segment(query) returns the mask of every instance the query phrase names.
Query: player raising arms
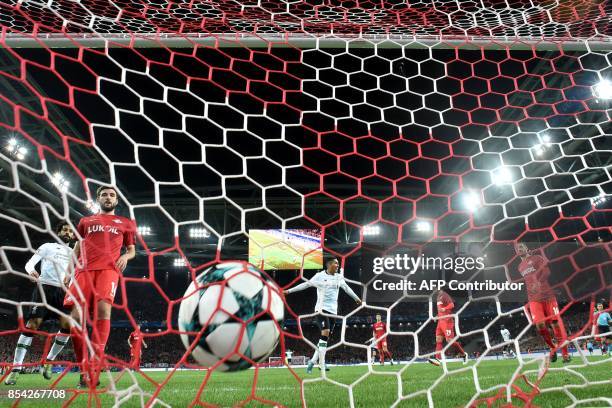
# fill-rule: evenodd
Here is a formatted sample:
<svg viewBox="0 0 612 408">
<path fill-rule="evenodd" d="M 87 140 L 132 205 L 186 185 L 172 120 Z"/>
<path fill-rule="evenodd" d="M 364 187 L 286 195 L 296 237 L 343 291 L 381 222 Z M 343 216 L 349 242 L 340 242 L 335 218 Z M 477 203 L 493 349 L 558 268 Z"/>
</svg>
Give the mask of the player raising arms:
<svg viewBox="0 0 612 408">
<path fill-rule="evenodd" d="M 130 365 L 134 370 L 138 370 L 140 366 L 140 362 L 142 355 L 142 347 L 148 348 L 140 330 L 140 325 L 138 325 L 136 329 L 129 335 L 128 340 L 128 344 L 130 348 L 131 358 Z"/>
<path fill-rule="evenodd" d="M 468 355 L 464 350 L 458 340 L 453 342 L 455 335 L 454 324 L 455 322 L 452 314 L 454 307 L 453 300 L 450 295 L 443 290 L 439 290 L 433 293 L 436 297 L 438 323 L 436 329 L 436 356 L 427 360 L 432 364 L 438 366 L 440 365 L 441 353 L 443 346 L 443 342 L 445 339 L 447 343 L 452 343 L 453 345 L 463 357 L 463 363 L 467 365 L 468 359 Z"/>
<path fill-rule="evenodd" d="M 97 188 L 96 199 L 101 211 L 98 214 L 81 218 L 77 229 L 83 240 L 75 246 L 75 255 L 79 257 L 79 263 L 73 283 L 65 299 L 65 305 L 72 306 L 79 302 L 87 316 L 93 316 L 92 327 L 92 340 L 96 361 L 102 363 L 105 348 L 110 332 L 110 322 L 112 306 L 120 276 L 127 264 L 135 255 L 135 238 L 136 226 L 134 221 L 115 214 L 115 209 L 119 202 L 116 188 L 108 186 Z M 88 357 L 85 352 L 84 339 L 87 333 L 83 333 L 74 324 L 71 331 L 77 362 L 88 368 Z M 79 307 L 72 307 L 72 314 L 74 321 L 81 322 Z M 87 386 L 86 376 L 81 374 L 79 387 Z M 102 367 L 97 365 L 93 367 L 96 376 Z M 93 378 L 90 383 L 97 384 L 97 378 Z M 123 246 L 127 250 L 121 254 Z"/>
<path fill-rule="evenodd" d="M 307 366 L 307 373 L 311 373 L 314 365 L 319 361 L 319 366 L 322 371 L 326 371 L 325 356 L 329 337 L 335 325 L 335 319 L 328 316 L 326 314 L 337 315 L 339 289 L 341 288 L 360 305 L 362 303 L 360 299 L 348 285 L 345 281 L 342 275 L 337 273 L 339 269 L 339 261 L 334 257 L 326 262 L 326 270 L 317 273 L 308 281 L 300 284 L 290 289 L 284 290 L 284 294 L 288 294 L 303 290 L 312 287 L 317 287 L 317 301 L 315 307 L 315 312 L 320 314 L 317 317 L 317 324 L 320 328 L 321 336 L 318 342 L 318 346 Z"/>
<path fill-rule="evenodd" d="M 527 308 L 529 312 L 533 323 L 544 340 L 550 349 L 550 357 L 552 362 L 557 361 L 557 345 L 565 342 L 567 335 L 563 323 L 561 319 L 555 294 L 548 281 L 550 270 L 546 264 L 545 260 L 542 256 L 531 254 L 525 243 L 519 242 L 515 247 L 517 255 L 519 255 L 521 259 L 518 270 L 524 280 L 527 291 L 528 301 Z M 564 363 L 570 362 L 571 358 L 569 354 L 567 344 L 564 344 L 561 349 Z M 556 340 L 556 346 L 548 328 L 548 323 L 551 326 Z"/>
<path fill-rule="evenodd" d="M 387 335 L 387 327 L 386 323 L 382 322 L 382 318 L 380 314 L 376 314 L 376 322 L 372 325 L 373 333 L 373 339 L 374 337 L 379 359 L 380 365 L 384 365 L 386 355 L 389 359 L 392 366 L 394 363 L 391 353 L 388 350 L 386 333 Z"/>
<path fill-rule="evenodd" d="M 610 332 L 611 330 L 610 326 L 612 322 L 612 318 L 609 312 L 604 310 L 604 306 L 603 303 L 598 303 L 596 306 L 596 310 L 593 315 L 593 335 L 598 334 L 600 335 L 601 343 L 601 347 L 602 355 L 612 355 L 612 343 L 611 336 Z"/>
<path fill-rule="evenodd" d="M 62 350 L 68 341 L 70 334 L 70 325 L 68 315 L 71 312 L 62 305 L 65 293 L 64 287 L 69 284 L 69 275 L 67 271 L 71 267 L 72 249 L 68 246 L 75 240 L 74 232 L 68 222 L 62 221 L 55 227 L 55 233 L 64 243 L 51 242 L 41 245 L 26 264 L 25 269 L 32 279 L 40 283 L 33 291 L 31 301 L 37 304 L 43 303 L 57 310 L 64 312 L 64 315 L 58 313 L 45 306 L 36 305 L 31 308 L 26 325 L 28 331 L 21 334 L 18 340 L 15 352 L 12 371 L 5 381 L 5 385 L 15 385 L 25 357 L 33 339 L 33 335 L 30 331 L 38 330 L 41 324 L 49 317 L 58 317 L 60 322 L 60 330 L 56 335 L 52 346 L 46 358 L 47 361 L 53 361 Z M 51 364 L 46 362 L 42 375 L 47 379 L 51 378 Z M 40 274 L 34 267 L 41 261 Z"/>
</svg>

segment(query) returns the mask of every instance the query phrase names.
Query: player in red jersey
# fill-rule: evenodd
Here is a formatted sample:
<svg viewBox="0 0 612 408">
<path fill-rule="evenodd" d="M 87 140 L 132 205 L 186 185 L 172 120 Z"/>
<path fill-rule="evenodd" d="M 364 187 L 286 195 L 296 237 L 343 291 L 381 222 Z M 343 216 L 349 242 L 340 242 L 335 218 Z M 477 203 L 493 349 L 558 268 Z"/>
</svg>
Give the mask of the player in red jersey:
<svg viewBox="0 0 612 408">
<path fill-rule="evenodd" d="M 130 366 L 137 371 L 140 366 L 140 362 L 142 355 L 142 347 L 146 348 L 148 347 L 144 339 L 140 330 L 140 325 L 138 325 L 136 329 L 130 335 L 128 339 L 128 344 L 130 348 L 131 358 Z"/>
<path fill-rule="evenodd" d="M 427 360 L 432 364 L 438 366 L 440 365 L 441 354 L 444 340 L 449 344 L 454 340 L 455 336 L 454 324 L 455 324 L 454 318 L 452 314 L 454 307 L 453 300 L 449 294 L 442 290 L 440 290 L 435 293 L 437 306 L 438 320 L 436 331 L 436 356 Z M 463 363 L 467 364 L 468 360 L 468 356 L 462 347 L 459 341 L 454 341 L 452 344 L 463 357 Z"/>
<path fill-rule="evenodd" d="M 564 364 L 571 360 L 566 342 L 567 334 L 561 318 L 559 314 L 559 310 L 555 294 L 548 281 L 550 270 L 547 265 L 545 260 L 542 256 L 531 254 L 526 244 L 518 242 L 515 247 L 517 255 L 519 255 L 521 259 L 518 270 L 524 280 L 527 291 L 528 301 L 526 308 L 529 312 L 532 321 L 543 339 L 550 349 L 550 357 L 552 362 L 557 361 L 557 345 L 562 344 L 561 350 Z M 550 324 L 556 340 L 552 339 L 548 326 Z"/>
<path fill-rule="evenodd" d="M 382 322 L 382 318 L 380 314 L 376 314 L 376 322 L 372 325 L 373 331 L 373 337 L 375 340 L 377 350 L 380 364 L 384 365 L 385 360 L 385 356 L 389 358 L 391 365 L 395 364 L 394 363 L 391 353 L 388 351 L 387 340 L 386 333 L 387 335 L 387 327 L 386 323 Z"/>
<path fill-rule="evenodd" d="M 135 238 L 136 226 L 133 220 L 114 214 L 119 201 L 115 187 L 103 186 L 96 191 L 96 199 L 101 211 L 98 214 L 81 218 L 77 230 L 82 240 L 75 245 L 74 254 L 80 259 L 73 281 L 64 301 L 65 306 L 72 307 L 72 316 L 76 322 L 84 323 L 85 319 L 81 320 L 80 307 L 74 307 L 77 302 L 86 313 L 94 317 L 91 322 L 93 343 L 96 363 L 93 368 L 96 375 L 100 371 L 105 348 L 110 332 L 110 322 L 112 305 L 119 282 L 120 276 L 127 264 L 135 255 Z M 84 368 L 89 369 L 89 360 L 84 347 L 84 333 L 73 324 L 71 330 L 75 355 Z M 82 373 L 79 387 L 86 387 L 86 378 Z M 92 384 L 97 382 L 97 378 L 91 378 Z M 127 250 L 122 254 L 123 246 Z"/>
</svg>

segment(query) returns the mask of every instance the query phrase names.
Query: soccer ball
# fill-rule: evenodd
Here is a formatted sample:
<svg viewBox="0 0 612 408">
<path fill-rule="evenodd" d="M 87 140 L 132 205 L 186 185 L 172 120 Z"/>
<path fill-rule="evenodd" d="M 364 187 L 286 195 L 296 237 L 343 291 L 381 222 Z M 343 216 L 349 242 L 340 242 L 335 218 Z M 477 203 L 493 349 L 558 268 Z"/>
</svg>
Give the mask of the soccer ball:
<svg viewBox="0 0 612 408">
<path fill-rule="evenodd" d="M 184 346 L 188 349 L 196 342 L 191 352 L 192 356 L 200 365 L 222 371 L 235 371 L 247 369 L 254 363 L 264 360 L 272 353 L 278 343 L 284 315 L 284 305 L 278 286 L 253 265 L 245 262 L 223 262 L 208 268 L 196 278 L 186 291 L 180 306 L 178 324 Z M 196 336 L 201 333 L 199 340 Z"/>
</svg>

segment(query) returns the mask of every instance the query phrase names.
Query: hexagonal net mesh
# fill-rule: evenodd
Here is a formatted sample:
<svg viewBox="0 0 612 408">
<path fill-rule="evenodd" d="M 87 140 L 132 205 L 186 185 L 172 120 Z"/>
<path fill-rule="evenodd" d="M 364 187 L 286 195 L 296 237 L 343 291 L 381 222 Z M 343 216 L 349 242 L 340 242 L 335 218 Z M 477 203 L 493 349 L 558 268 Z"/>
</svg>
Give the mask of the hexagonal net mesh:
<svg viewBox="0 0 612 408">
<path fill-rule="evenodd" d="M 124 272 L 113 306 L 112 330 L 103 361 L 122 373 L 105 375 L 105 390 L 74 391 L 66 370 L 47 387 L 68 389 L 66 404 L 207 405 L 328 405 L 487 406 L 541 404 L 551 406 L 610 403 L 609 372 L 600 377 L 610 359 L 589 356 L 583 344 L 607 342 L 592 334 L 594 305 L 610 301 L 611 172 L 610 113 L 611 86 L 610 3 L 595 1 L 241 1 L 7 1 L 0 2 L 0 124 L 3 130 L 0 169 L 3 280 L 0 284 L 4 368 L 36 367 L 46 362 L 54 331 L 26 328 L 29 306 L 50 306 L 46 298 L 28 301 L 33 287 L 22 267 L 40 243 L 58 241 L 53 223 L 87 216 L 98 185 L 116 185 L 120 196 L 120 213 L 138 222 L 137 255 Z M 311 356 L 320 334 L 313 322 L 314 291 L 288 295 L 280 343 L 272 353 L 285 368 L 275 370 L 258 361 L 252 374 L 228 386 L 216 366 L 198 364 L 180 343 L 176 316 L 186 289 L 205 268 L 224 260 L 250 260 L 249 251 L 260 254 L 258 261 L 285 290 L 314 275 L 305 262 L 313 253 L 320 268 L 322 255 L 337 257 L 346 280 L 363 302 L 359 307 L 340 294 L 339 323 L 331 335 L 326 363 L 352 363 L 345 377 L 325 373 L 309 376 L 285 362 L 285 351 Z M 402 257 L 432 254 L 452 259 L 469 254 L 488 258 L 469 278 L 430 271 L 434 279 L 522 281 L 514 245 L 520 240 L 545 257 L 558 304 L 543 326 L 562 321 L 550 330 L 554 350 L 568 346 L 574 359 L 569 365 L 551 364 L 530 310 L 511 290 L 450 291 L 455 300 L 453 332 L 439 357 L 442 368 L 423 363 L 436 355 L 436 300 L 429 290 L 378 291 L 379 277 L 403 278 Z M 261 230 L 296 230 L 304 241 L 316 236 L 317 245 L 306 251 L 290 240 L 281 249 L 294 262 L 277 268 L 262 242 L 248 239 Z M 390 351 L 403 363 L 391 371 L 374 368 L 368 341 L 375 313 L 382 313 Z M 123 370 L 130 365 L 125 339 L 138 323 L 149 346 L 137 375 Z M 19 333 L 35 334 L 31 353 L 21 365 L 10 361 Z M 181 396 L 171 392 L 184 367 L 200 369 Z M 451 360 L 452 345 L 461 343 L 473 359 L 466 367 Z M 54 364 L 71 368 L 76 362 L 66 351 Z M 507 342 L 498 335 L 501 323 L 513 333 Z M 391 259 L 382 274 L 370 272 Z M 145 370 L 166 367 L 161 374 Z"/>
</svg>

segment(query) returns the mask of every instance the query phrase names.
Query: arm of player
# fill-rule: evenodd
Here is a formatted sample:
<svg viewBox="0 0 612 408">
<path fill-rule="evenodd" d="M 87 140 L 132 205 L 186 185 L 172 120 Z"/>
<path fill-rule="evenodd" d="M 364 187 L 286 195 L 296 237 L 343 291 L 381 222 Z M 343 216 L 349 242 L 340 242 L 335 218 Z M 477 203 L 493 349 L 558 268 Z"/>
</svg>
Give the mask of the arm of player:
<svg viewBox="0 0 612 408">
<path fill-rule="evenodd" d="M 363 302 L 361 300 L 356 294 L 344 280 L 340 283 L 340 287 L 359 305 Z"/>
<path fill-rule="evenodd" d="M 75 266 L 71 259 L 71 261 L 68 263 L 67 267 L 63 283 L 65 286 L 69 286 L 71 280 L 74 274 L 74 268 Z"/>
<path fill-rule="evenodd" d="M 74 256 L 78 261 L 78 259 L 80 256 L 80 241 L 77 241 L 74 247 L 73 252 Z"/>
<path fill-rule="evenodd" d="M 310 281 L 306 281 L 292 288 L 287 289 L 283 291 L 284 294 L 288 294 L 304 290 L 308 288 L 313 286 L 313 285 Z"/>
<path fill-rule="evenodd" d="M 125 253 L 119 257 L 116 263 L 117 268 L 121 271 L 123 271 L 126 267 L 128 262 L 135 257 L 136 253 L 135 249 L 135 245 L 128 245 Z"/>
<path fill-rule="evenodd" d="M 28 261 L 25 266 L 25 269 L 28 274 L 34 279 L 38 279 L 39 275 L 35 268 L 35 266 L 39 263 L 42 258 L 40 254 L 41 249 L 42 247 L 36 251 Z"/>
<path fill-rule="evenodd" d="M 45 251 L 44 245 L 41 245 L 32 256 L 26 263 L 25 269 L 28 274 L 34 279 L 38 279 L 40 276 L 36 270 L 36 266 L 44 256 L 43 252 Z"/>
<path fill-rule="evenodd" d="M 443 304 L 438 306 L 438 310 L 444 312 L 451 311 L 454 307 L 454 303 L 452 302 L 448 302 L 450 303 Z"/>
</svg>

